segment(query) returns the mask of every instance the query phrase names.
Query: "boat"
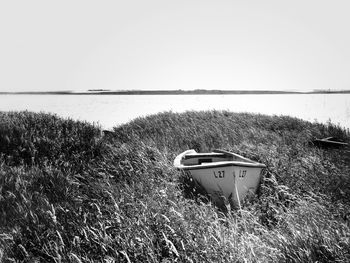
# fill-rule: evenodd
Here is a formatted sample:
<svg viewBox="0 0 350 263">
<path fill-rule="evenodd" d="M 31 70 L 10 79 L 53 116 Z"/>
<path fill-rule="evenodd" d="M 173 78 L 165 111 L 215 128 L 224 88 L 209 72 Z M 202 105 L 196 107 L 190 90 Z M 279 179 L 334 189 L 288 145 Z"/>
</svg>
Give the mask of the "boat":
<svg viewBox="0 0 350 263">
<path fill-rule="evenodd" d="M 326 137 L 328 138 L 317 139 L 313 140 L 313 144 L 316 146 L 323 148 L 337 148 L 348 147 L 348 143 L 344 142 L 337 138 L 333 137 Z"/>
<path fill-rule="evenodd" d="M 177 156 L 174 161 L 174 166 L 191 176 L 196 183 L 206 191 L 215 203 L 220 204 L 225 200 L 234 205 L 235 206 L 241 206 L 241 203 L 249 193 L 255 194 L 258 188 L 264 171 L 266 167 L 264 164 L 251 160 L 235 153 L 222 150 L 215 150 L 209 153 L 198 153 L 192 149 L 191 150 L 187 150 Z"/>
</svg>

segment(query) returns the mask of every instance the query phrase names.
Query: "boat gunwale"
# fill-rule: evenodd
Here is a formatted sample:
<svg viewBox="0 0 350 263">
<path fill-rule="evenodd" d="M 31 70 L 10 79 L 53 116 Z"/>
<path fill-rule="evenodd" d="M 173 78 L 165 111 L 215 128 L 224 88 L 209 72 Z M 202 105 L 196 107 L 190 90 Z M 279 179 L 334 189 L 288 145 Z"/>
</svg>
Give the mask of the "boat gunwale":
<svg viewBox="0 0 350 263">
<path fill-rule="evenodd" d="M 178 169 L 187 170 L 195 170 L 206 169 L 222 167 L 240 167 L 259 168 L 266 168 L 266 166 L 267 165 L 256 162 L 254 163 L 249 163 L 233 161 L 222 161 L 224 162 L 205 163 L 203 163 L 199 165 L 181 165 L 177 167 Z"/>
</svg>

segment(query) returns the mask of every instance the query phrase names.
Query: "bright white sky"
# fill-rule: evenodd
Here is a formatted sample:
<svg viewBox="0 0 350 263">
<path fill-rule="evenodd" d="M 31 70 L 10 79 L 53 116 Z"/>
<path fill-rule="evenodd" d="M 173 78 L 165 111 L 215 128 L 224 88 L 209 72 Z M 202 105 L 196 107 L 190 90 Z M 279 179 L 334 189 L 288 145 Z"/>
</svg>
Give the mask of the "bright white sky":
<svg viewBox="0 0 350 263">
<path fill-rule="evenodd" d="M 0 2 L 0 91 L 37 91 L 107 89 L 115 90 L 136 89 L 269 89 L 292 90 L 329 89 L 350 89 L 350 1 L 301 0 L 285 1 L 239 0 L 223 1 L 188 0 L 86 1 L 49 1 L 45 0 L 19 1 Z"/>
</svg>

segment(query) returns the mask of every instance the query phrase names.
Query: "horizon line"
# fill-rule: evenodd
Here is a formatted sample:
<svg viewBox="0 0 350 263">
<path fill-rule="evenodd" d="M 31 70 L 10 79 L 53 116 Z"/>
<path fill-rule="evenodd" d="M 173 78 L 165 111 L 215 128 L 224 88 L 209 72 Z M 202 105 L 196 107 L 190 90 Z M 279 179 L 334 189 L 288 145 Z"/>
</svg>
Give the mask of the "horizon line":
<svg viewBox="0 0 350 263">
<path fill-rule="evenodd" d="M 90 90 L 82 91 L 63 90 L 61 91 L 10 91 L 0 92 L 1 95 L 11 94 L 16 95 L 187 95 L 212 95 L 219 94 L 217 95 L 242 94 L 316 94 L 339 93 L 350 93 L 350 90 L 343 90 L 321 89 L 317 89 L 305 91 L 295 90 L 232 90 L 210 89 L 202 89 L 184 90 L 180 89 L 164 90 L 120 90 L 98 89 L 88 89 Z"/>
</svg>

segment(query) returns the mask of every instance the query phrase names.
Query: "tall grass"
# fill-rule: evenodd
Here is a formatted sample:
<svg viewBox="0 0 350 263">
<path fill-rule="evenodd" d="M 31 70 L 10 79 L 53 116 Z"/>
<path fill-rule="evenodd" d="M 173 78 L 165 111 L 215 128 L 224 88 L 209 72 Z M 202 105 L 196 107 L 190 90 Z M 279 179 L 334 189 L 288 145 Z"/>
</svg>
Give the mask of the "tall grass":
<svg viewBox="0 0 350 263">
<path fill-rule="evenodd" d="M 63 119 L 53 115 L 22 112 L 0 114 L 0 261 L 47 262 L 322 262 L 350 262 L 349 206 L 350 196 L 349 166 L 345 152 L 337 150 L 324 150 L 314 147 L 310 142 L 314 138 L 334 136 L 350 142 L 349 132 L 332 124 L 315 124 L 290 117 L 232 113 L 223 111 L 176 113 L 167 112 L 137 119 L 125 125 L 114 128 L 113 135 L 103 137 L 99 128 L 87 123 Z M 241 210 L 217 208 L 191 188 L 185 175 L 175 169 L 171 163 L 177 154 L 189 148 L 204 151 L 220 148 L 237 152 L 267 165 L 268 169 L 257 196 L 246 199 Z"/>
<path fill-rule="evenodd" d="M 32 164 L 36 164 L 40 166 L 46 163 L 55 163 L 56 166 L 60 162 L 72 163 L 76 160 L 88 160 L 97 155 L 99 147 L 97 144 L 96 139 L 100 132 L 99 128 L 83 122 L 78 122 L 71 120 L 63 120 L 56 116 L 41 113 L 39 114 L 28 112 L 19 112 L 0 113 L 0 151 L 4 157 L 4 161 L 11 166 L 24 164 L 28 165 Z"/>
</svg>

